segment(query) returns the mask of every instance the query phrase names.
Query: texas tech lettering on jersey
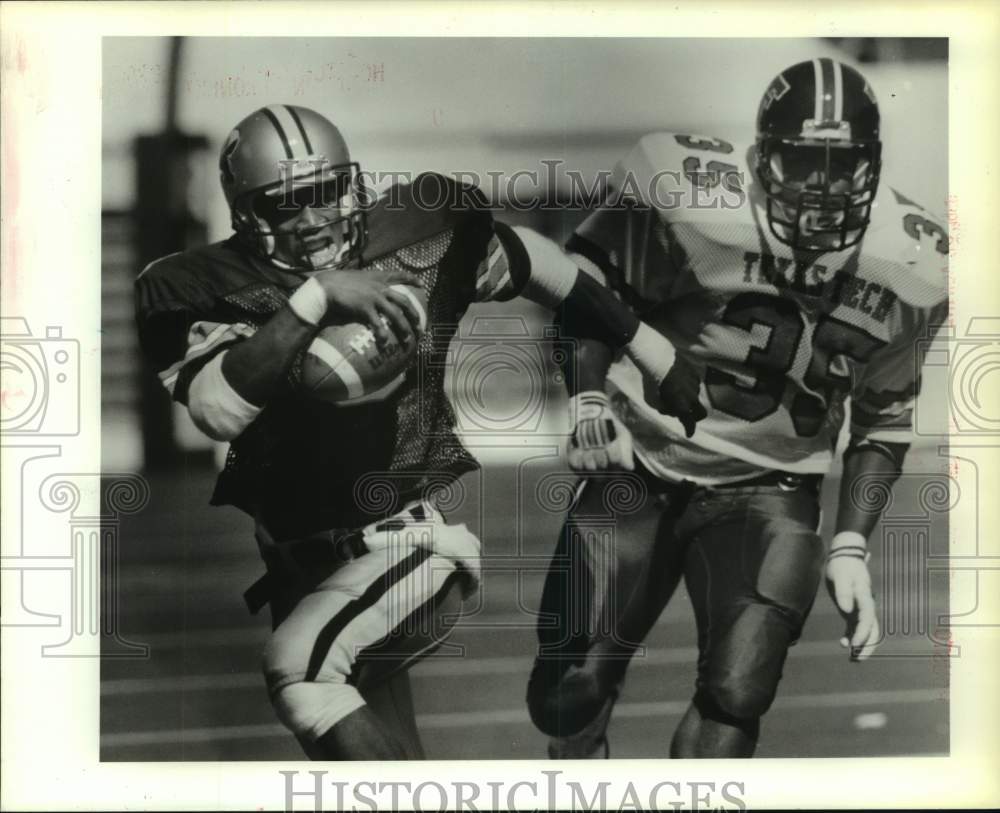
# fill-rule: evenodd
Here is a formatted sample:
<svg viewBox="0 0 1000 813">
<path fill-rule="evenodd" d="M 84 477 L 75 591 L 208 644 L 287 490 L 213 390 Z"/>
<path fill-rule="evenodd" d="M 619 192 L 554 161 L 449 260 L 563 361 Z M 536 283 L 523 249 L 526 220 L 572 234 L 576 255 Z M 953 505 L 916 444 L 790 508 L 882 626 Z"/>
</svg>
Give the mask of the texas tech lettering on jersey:
<svg viewBox="0 0 1000 813">
<path fill-rule="evenodd" d="M 860 244 L 840 251 L 802 252 L 775 240 L 765 220 L 763 192 L 751 170 L 748 147 L 710 137 L 658 132 L 643 138 L 616 168 L 614 185 L 637 190 L 633 206 L 597 209 L 566 244 L 584 270 L 602 278 L 692 360 L 704 366 L 702 399 L 710 409 L 691 440 L 685 439 L 676 422 L 659 414 L 647 401 L 650 395 L 639 371 L 626 358 L 613 364 L 609 376 L 615 410 L 634 436 L 638 456 L 655 472 L 667 478 L 687 478 L 708 483 L 740 479 L 768 467 L 808 473 L 827 470 L 845 417 L 845 399 L 851 397 L 851 432 L 878 440 L 908 442 L 923 350 L 947 315 L 947 235 L 934 216 L 883 184 L 873 205 L 871 223 Z M 727 171 L 691 177 L 686 170 L 723 154 Z M 733 207 L 723 179 L 727 175 L 745 192 L 742 205 Z"/>
<path fill-rule="evenodd" d="M 828 300 L 831 306 L 841 305 L 858 310 L 879 322 L 883 322 L 898 298 L 892 290 L 878 283 L 860 278 L 840 270 L 835 271 L 818 262 L 775 256 L 758 252 L 746 251 L 743 256 L 745 282 L 753 282 L 809 296 Z"/>
</svg>

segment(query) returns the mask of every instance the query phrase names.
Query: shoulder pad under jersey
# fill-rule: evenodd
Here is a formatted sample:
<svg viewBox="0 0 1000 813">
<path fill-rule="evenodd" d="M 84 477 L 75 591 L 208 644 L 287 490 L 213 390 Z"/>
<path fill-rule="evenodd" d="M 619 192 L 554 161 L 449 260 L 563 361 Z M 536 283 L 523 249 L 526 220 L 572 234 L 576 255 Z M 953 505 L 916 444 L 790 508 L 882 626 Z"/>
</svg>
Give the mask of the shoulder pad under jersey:
<svg viewBox="0 0 1000 813">
<path fill-rule="evenodd" d="M 276 270 L 271 270 L 263 263 L 257 263 L 240 247 L 235 237 L 223 241 L 168 255 L 149 264 L 136 279 L 140 310 L 174 309 L 181 308 L 196 311 L 211 307 L 215 299 L 250 284 L 271 281 L 284 287 L 293 287 L 300 280 L 287 278 Z"/>
<path fill-rule="evenodd" d="M 746 145 L 710 136 L 669 132 L 655 132 L 643 136 L 626 156 L 616 165 L 612 183 L 615 194 L 656 209 L 667 220 L 725 216 L 732 217 L 732 213 L 743 208 L 750 179 Z"/>
<path fill-rule="evenodd" d="M 870 257 L 888 261 L 904 268 L 907 275 L 892 286 L 901 299 L 916 307 L 930 307 L 947 299 L 949 247 L 946 221 L 886 184 L 882 184 L 877 194 L 870 225 L 863 241 L 863 253 Z"/>
<path fill-rule="evenodd" d="M 416 177 L 412 183 L 393 185 L 381 195 L 368 215 L 368 242 L 362 257 L 367 263 L 447 230 L 457 228 L 469 220 L 482 219 L 492 220 L 485 197 L 478 188 L 435 173 L 425 173 Z"/>
</svg>

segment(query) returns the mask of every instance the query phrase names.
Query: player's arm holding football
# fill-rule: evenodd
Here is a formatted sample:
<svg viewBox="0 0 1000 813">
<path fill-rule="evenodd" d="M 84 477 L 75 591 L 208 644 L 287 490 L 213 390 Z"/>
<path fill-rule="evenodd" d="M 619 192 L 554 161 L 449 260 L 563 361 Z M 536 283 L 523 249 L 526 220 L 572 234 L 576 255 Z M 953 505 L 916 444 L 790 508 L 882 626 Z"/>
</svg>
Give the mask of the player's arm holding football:
<svg viewBox="0 0 1000 813">
<path fill-rule="evenodd" d="M 867 563 L 869 559 L 868 540 L 880 518 L 887 495 L 900 475 L 911 437 L 913 404 L 919 389 L 919 370 L 923 359 L 914 357 L 927 345 L 913 341 L 902 341 L 883 350 L 873 357 L 852 396 L 851 437 L 844 456 L 836 526 L 826 563 L 826 582 L 830 594 L 846 623 L 845 633 L 840 642 L 855 660 L 864 660 L 872 654 L 880 639 L 875 599 Z M 939 326 L 943 317 L 940 311 L 931 311 L 929 324 Z"/>
<path fill-rule="evenodd" d="M 390 328 L 403 342 L 411 340 L 420 319 L 409 300 L 388 287 L 395 283 L 420 285 L 416 279 L 406 273 L 383 273 L 352 270 L 319 271 L 292 295 L 289 302 L 256 330 L 241 324 L 226 324 L 213 319 L 212 297 L 203 293 L 182 270 L 153 266 L 138 278 L 136 286 L 141 341 L 153 360 L 162 366 L 161 378 L 176 399 L 187 407 L 197 427 L 215 440 L 233 440 L 249 426 L 286 380 L 287 373 L 297 354 L 311 341 L 323 317 L 370 323 L 379 341 L 386 340 Z"/>
<path fill-rule="evenodd" d="M 404 272 L 389 273 L 352 270 L 319 271 L 293 294 L 287 306 L 281 309 L 249 339 L 227 350 L 221 363 L 221 373 L 235 392 L 251 405 L 262 406 L 282 384 L 289 367 L 298 353 L 313 337 L 321 320 L 327 317 L 339 321 L 357 321 L 371 325 L 378 341 L 385 342 L 390 328 L 404 345 L 413 340 L 419 324 L 419 316 L 406 296 L 390 288 L 393 283 L 421 285 L 416 278 Z"/>
</svg>

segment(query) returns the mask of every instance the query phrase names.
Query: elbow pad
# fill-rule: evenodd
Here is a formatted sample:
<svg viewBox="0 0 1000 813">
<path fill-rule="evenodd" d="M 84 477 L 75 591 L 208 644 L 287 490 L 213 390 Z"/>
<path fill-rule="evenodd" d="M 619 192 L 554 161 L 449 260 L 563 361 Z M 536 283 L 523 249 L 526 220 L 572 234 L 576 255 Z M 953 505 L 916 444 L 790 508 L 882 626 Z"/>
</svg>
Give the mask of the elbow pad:
<svg viewBox="0 0 1000 813">
<path fill-rule="evenodd" d="M 227 441 L 234 439 L 260 414 L 262 408 L 249 403 L 232 388 L 221 370 L 224 352 L 217 355 L 198 372 L 189 386 L 188 409 L 193 421 L 199 429 L 214 440 Z"/>
</svg>

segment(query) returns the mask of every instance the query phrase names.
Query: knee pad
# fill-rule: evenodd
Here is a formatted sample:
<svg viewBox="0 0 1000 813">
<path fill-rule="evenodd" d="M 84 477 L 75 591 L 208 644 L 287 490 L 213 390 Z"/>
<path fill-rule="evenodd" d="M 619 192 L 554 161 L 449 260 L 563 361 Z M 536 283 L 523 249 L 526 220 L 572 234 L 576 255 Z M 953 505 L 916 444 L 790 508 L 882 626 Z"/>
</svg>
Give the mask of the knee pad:
<svg viewBox="0 0 1000 813">
<path fill-rule="evenodd" d="M 555 737 L 563 737 L 579 733 L 601 714 L 609 699 L 615 695 L 615 689 L 604 689 L 598 675 L 584 667 L 574 665 L 565 670 L 557 677 L 544 667 L 536 664 L 529 681 L 527 698 L 530 716 L 534 724 L 542 733 Z"/>
<path fill-rule="evenodd" d="M 737 720 L 756 720 L 767 712 L 773 702 L 782 673 L 783 665 L 796 628 L 796 619 L 787 611 L 773 604 L 755 603 L 746 606 L 720 642 L 712 647 L 704 675 L 699 679 L 700 691 L 711 701 L 711 705 Z"/>
<path fill-rule="evenodd" d="M 320 682 L 297 682 L 285 686 L 272 697 L 272 703 L 281 722 L 297 736 L 314 743 L 346 716 L 365 704 L 358 690 L 348 683 Z"/>
<path fill-rule="evenodd" d="M 760 716 L 743 717 L 735 715 L 720 707 L 716 699 L 710 692 L 703 688 L 699 688 L 693 700 L 693 704 L 702 718 L 711 721 L 740 730 L 746 736 L 755 742 L 759 738 Z"/>
</svg>

